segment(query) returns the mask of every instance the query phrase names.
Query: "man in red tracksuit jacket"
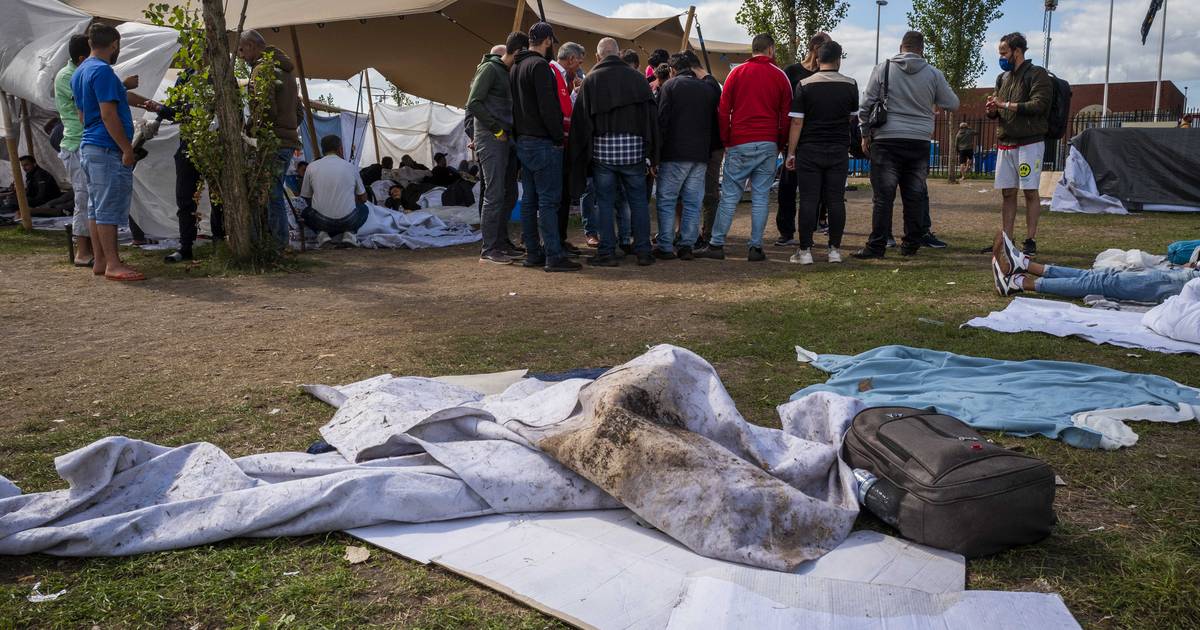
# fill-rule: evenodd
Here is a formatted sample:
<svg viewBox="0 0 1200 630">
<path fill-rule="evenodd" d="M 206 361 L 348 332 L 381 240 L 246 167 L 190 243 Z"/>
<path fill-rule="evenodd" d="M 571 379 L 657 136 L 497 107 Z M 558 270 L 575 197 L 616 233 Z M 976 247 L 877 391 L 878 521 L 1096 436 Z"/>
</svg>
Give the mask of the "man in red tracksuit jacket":
<svg viewBox="0 0 1200 630">
<path fill-rule="evenodd" d="M 748 261 L 766 260 L 762 247 L 762 237 L 769 214 L 768 195 L 774 178 L 779 151 L 786 143 L 790 122 L 788 117 L 792 95 L 792 86 L 786 75 L 774 62 L 775 45 L 771 34 L 758 34 L 752 41 L 753 56 L 745 63 L 735 68 L 726 79 L 718 110 L 718 123 L 722 141 L 726 148 L 719 206 L 709 246 L 693 253 L 697 257 L 723 259 L 725 240 L 746 181 L 750 180 L 752 196 L 752 225 L 748 253 Z"/>
</svg>

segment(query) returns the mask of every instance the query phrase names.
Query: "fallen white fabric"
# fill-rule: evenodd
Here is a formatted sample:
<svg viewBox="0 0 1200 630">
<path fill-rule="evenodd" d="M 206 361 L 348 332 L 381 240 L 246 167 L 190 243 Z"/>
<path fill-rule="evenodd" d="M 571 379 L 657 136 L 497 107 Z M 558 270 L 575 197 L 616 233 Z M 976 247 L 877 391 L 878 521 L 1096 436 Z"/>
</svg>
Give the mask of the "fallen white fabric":
<svg viewBox="0 0 1200 630">
<path fill-rule="evenodd" d="M 1101 447 L 1108 450 L 1134 446 L 1138 440 L 1138 435 L 1124 423 L 1132 421 L 1144 421 L 1176 423 L 1200 419 L 1200 407 L 1180 402 L 1178 408 L 1162 405 L 1139 405 L 1130 407 L 1083 412 L 1072 415 L 1074 425 L 1092 429 L 1102 434 Z"/>
<path fill-rule="evenodd" d="M 369 217 L 355 234 L 344 234 L 344 241 L 356 246 L 370 249 L 397 248 L 419 249 L 455 246 L 481 241 L 481 233 L 464 224 L 451 225 L 427 211 L 400 212 L 391 210 L 385 207 L 368 203 Z"/>
<path fill-rule="evenodd" d="M 1166 256 L 1151 254 L 1138 249 L 1123 250 L 1114 248 L 1105 250 L 1098 254 L 1093 264 L 1093 269 L 1099 270 L 1106 269 L 1113 269 L 1121 271 L 1136 271 L 1160 267 L 1167 268 Z"/>
<path fill-rule="evenodd" d="M 1002 311 L 993 312 L 985 317 L 974 318 L 965 323 L 965 327 L 985 328 L 1002 332 L 1041 332 L 1060 337 L 1077 336 L 1097 344 L 1108 344 L 1128 348 L 1140 348 L 1163 353 L 1185 353 L 1200 354 L 1200 340 L 1193 341 L 1166 336 L 1144 325 L 1143 313 L 1080 307 L 1068 302 L 1031 298 L 1017 297 Z M 1187 326 L 1197 326 L 1200 319 L 1200 304 L 1180 301 L 1182 307 L 1176 325 L 1170 315 L 1152 320 L 1161 324 L 1163 330 L 1185 336 Z M 1164 314 L 1174 314 L 1176 309 L 1172 307 L 1170 311 L 1158 311 Z M 1190 306 L 1190 319 L 1184 314 Z M 1200 284 L 1194 279 L 1188 286 Z"/>
<path fill-rule="evenodd" d="M 373 379 L 344 388 L 319 388 L 323 398 L 341 405 L 320 434 L 339 452 L 316 456 L 296 453 L 263 454 L 234 460 L 213 445 L 202 443 L 170 448 L 119 437 L 106 438 L 57 459 L 56 467 L 70 489 L 0 499 L 0 554 L 123 555 L 203 544 L 238 536 L 295 535 L 359 527 L 386 522 L 425 522 L 495 513 L 605 509 L 620 506 L 613 493 L 642 518 L 702 554 L 769 567 L 791 568 L 834 549 L 846 536 L 858 512 L 851 472 L 837 457 L 837 443 L 861 402 L 826 393 L 780 406 L 782 431 L 750 425 L 741 417 L 710 365 L 689 350 L 663 345 L 595 380 L 574 379 L 552 384 L 529 379 L 516 382 L 500 394 L 486 395 L 458 384 L 414 377 Z M 627 458 L 653 450 L 663 456 L 655 466 L 630 466 L 602 477 L 569 446 L 590 446 L 578 427 L 590 419 L 600 426 L 590 445 Z M 636 492 L 636 480 L 622 474 L 637 471 L 654 478 L 646 481 L 687 508 Z M 713 471 L 691 467 L 695 452 L 726 458 Z M 736 512 L 711 506 L 714 496 L 744 507 Z M 546 453 L 556 451 L 566 466 Z M 721 487 L 731 480 L 743 486 Z"/>
<path fill-rule="evenodd" d="M 968 628 L 1037 628 L 1041 630 L 1072 630 L 1080 628 L 1059 596 L 1051 594 L 974 591 L 934 594 L 902 588 L 765 572 L 747 576 L 730 576 L 727 570 L 713 575 L 702 575 L 687 579 L 684 597 L 672 612 L 667 629 L 676 630 L 710 627 L 753 628 L 757 630 L 791 630 L 796 628 L 918 630 L 960 630 Z"/>
<path fill-rule="evenodd" d="M 1142 316 L 1141 324 L 1156 333 L 1183 343 L 1193 344 L 1200 349 L 1200 278 L 1196 278 L 1186 284 L 1179 295 L 1172 296 L 1162 303 L 1148 311 Z"/>
<path fill-rule="evenodd" d="M 1102 195 L 1096 185 L 1094 175 L 1086 160 L 1076 148 L 1071 147 L 1066 162 L 1063 175 L 1055 189 L 1050 204 L 1052 211 L 1097 214 L 1129 214 L 1120 200 L 1109 195 Z"/>
</svg>

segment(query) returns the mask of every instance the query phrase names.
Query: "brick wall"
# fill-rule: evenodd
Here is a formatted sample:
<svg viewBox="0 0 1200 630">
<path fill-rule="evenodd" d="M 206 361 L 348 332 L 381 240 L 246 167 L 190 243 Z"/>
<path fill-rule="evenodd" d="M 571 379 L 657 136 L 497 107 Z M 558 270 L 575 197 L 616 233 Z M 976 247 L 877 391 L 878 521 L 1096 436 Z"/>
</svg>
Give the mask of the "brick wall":
<svg viewBox="0 0 1200 630">
<path fill-rule="evenodd" d="M 1113 83 L 1109 84 L 1109 111 L 1116 113 L 1150 111 L 1154 108 L 1154 81 L 1144 81 L 1142 82 Z M 995 88 L 973 88 L 963 95 L 958 117 L 970 120 L 985 117 L 984 105 L 987 97 Z M 1103 101 L 1103 84 L 1072 85 L 1071 112 L 1072 116 L 1088 105 L 1101 105 Z M 1185 101 L 1183 92 L 1171 81 L 1163 81 L 1162 86 L 1162 96 L 1160 108 L 1166 111 L 1178 111 L 1184 109 Z"/>
</svg>

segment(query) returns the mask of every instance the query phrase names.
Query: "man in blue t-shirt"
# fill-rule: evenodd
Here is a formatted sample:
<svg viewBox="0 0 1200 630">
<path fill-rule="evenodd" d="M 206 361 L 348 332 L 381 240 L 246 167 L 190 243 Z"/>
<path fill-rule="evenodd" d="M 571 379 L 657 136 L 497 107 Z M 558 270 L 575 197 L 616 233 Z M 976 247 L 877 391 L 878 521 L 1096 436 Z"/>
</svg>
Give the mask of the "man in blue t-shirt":
<svg viewBox="0 0 1200 630">
<path fill-rule="evenodd" d="M 118 250 L 117 230 L 128 222 L 132 191 L 132 170 L 136 160 L 132 143 L 133 126 L 126 87 L 112 69 L 120 50 L 120 34 L 113 26 L 96 23 L 91 26 L 88 33 L 91 56 L 79 65 L 71 81 L 71 87 L 84 127 L 80 151 L 82 165 L 88 178 L 89 207 L 88 218 L 93 238 L 94 254 L 93 273 L 112 280 L 125 281 L 145 280 L 145 276 L 121 262 Z"/>
</svg>

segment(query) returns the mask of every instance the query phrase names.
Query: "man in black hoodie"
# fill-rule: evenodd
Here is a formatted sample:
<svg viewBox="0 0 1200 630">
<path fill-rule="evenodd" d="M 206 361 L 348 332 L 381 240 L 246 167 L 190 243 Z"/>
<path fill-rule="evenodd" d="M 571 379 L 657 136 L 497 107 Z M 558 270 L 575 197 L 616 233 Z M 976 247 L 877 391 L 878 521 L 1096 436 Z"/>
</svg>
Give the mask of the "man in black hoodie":
<svg viewBox="0 0 1200 630">
<path fill-rule="evenodd" d="M 582 192 L 588 171 L 592 173 L 597 199 L 600 243 L 597 255 L 588 259 L 589 264 L 596 266 L 618 266 L 615 256 L 616 239 L 613 227 L 615 192 L 620 186 L 630 207 L 635 252 L 639 265 L 650 265 L 655 261 L 651 253 L 649 211 L 646 185 L 647 161 L 653 167 L 657 164 L 659 133 L 655 100 L 645 77 L 622 60 L 617 42 L 611 38 L 602 38 L 597 47 L 598 62 L 583 81 L 573 110 L 571 123 L 572 137 L 570 148 L 572 191 Z"/>
<path fill-rule="evenodd" d="M 522 167 L 523 197 L 521 203 L 522 232 L 527 254 L 524 267 L 543 266 L 546 272 L 577 271 L 582 266 L 566 258 L 562 249 L 557 214 L 562 195 L 564 130 L 562 109 L 559 102 L 557 83 L 547 59 L 554 40 L 553 27 L 540 21 L 531 27 L 529 33 L 529 49 L 518 52 L 510 72 L 511 91 L 513 100 L 513 129 L 516 140 L 516 153 Z"/>
</svg>

